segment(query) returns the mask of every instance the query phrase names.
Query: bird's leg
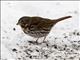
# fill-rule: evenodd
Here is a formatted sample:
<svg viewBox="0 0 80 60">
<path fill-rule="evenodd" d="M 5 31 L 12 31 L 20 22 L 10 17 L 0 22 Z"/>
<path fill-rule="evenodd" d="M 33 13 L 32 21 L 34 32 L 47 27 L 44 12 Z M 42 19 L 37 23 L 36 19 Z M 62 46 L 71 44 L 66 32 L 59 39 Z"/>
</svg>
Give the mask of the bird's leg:
<svg viewBox="0 0 80 60">
<path fill-rule="evenodd" d="M 44 44 L 46 37 L 45 35 L 43 42 Z"/>
</svg>

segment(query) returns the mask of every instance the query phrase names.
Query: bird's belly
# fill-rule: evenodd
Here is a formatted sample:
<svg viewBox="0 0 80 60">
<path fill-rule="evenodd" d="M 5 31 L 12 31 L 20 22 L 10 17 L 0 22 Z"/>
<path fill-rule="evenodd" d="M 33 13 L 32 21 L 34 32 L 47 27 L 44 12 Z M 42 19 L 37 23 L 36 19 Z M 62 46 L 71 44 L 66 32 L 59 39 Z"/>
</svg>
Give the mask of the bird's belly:
<svg viewBox="0 0 80 60">
<path fill-rule="evenodd" d="M 49 31 L 45 31 L 47 32 L 43 31 L 42 32 L 40 31 L 26 31 L 24 32 L 30 36 L 37 38 L 43 37 L 48 35 L 47 34 L 49 33 Z"/>
</svg>

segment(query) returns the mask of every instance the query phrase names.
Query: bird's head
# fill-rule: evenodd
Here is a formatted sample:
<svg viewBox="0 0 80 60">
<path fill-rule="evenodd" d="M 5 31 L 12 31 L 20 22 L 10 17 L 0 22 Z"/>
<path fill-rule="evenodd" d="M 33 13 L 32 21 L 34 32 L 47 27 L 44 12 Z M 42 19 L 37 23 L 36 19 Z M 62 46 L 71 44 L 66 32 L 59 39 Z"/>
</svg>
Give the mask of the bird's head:
<svg viewBox="0 0 80 60">
<path fill-rule="evenodd" d="M 19 26 L 24 27 L 28 25 L 30 18 L 30 17 L 25 16 L 23 17 L 22 17 L 19 19 L 17 24 L 15 25 L 21 25 Z"/>
</svg>

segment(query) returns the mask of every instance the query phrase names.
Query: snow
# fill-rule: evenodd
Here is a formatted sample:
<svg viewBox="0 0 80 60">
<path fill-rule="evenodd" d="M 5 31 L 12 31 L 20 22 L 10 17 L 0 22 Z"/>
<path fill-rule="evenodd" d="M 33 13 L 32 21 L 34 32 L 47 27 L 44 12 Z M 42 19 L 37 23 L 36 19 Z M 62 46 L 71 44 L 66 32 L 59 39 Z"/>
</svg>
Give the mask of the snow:
<svg viewBox="0 0 80 60">
<path fill-rule="evenodd" d="M 1 60 L 20 60 L 18 59 L 25 60 L 36 60 L 34 59 L 39 60 L 79 60 L 80 58 L 80 32 L 79 28 L 80 28 L 79 24 L 80 20 L 79 17 L 80 11 L 79 13 L 80 9 L 80 2 L 66 1 L 1 1 Z M 39 40 L 40 44 L 32 43 L 31 43 L 27 41 L 36 40 L 36 38 L 33 38 L 23 33 L 23 32 L 19 26 L 16 26 L 16 22 L 17 23 L 19 18 L 23 16 L 38 16 L 51 19 L 55 19 L 65 16 L 67 16 L 70 15 L 73 17 L 69 19 L 67 19 L 64 21 L 62 21 L 58 23 L 54 26 L 49 34 L 46 39 L 46 42 L 42 43 L 41 43 L 43 39 L 44 38 L 40 38 Z M 28 55 L 29 54 L 31 55 Z"/>
</svg>

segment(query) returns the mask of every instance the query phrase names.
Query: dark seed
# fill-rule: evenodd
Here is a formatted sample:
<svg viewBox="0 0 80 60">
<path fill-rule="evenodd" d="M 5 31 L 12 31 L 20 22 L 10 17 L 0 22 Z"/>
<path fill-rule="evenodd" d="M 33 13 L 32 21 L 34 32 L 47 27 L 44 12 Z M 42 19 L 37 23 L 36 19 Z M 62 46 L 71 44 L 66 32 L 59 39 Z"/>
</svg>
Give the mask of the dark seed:
<svg viewBox="0 0 80 60">
<path fill-rule="evenodd" d="M 75 57 L 70 57 L 70 59 L 73 59 Z"/>
<path fill-rule="evenodd" d="M 14 50 L 14 52 L 18 50 L 14 49 L 16 48 L 12 49 L 13 52 Z"/>
<path fill-rule="evenodd" d="M 67 36 L 63 37 L 65 38 L 69 37 Z"/>
<path fill-rule="evenodd" d="M 17 29 L 13 28 L 14 31 Z"/>
<path fill-rule="evenodd" d="M 56 58 L 55 60 L 57 60 Z"/>
<path fill-rule="evenodd" d="M 37 53 L 38 52 L 40 51 L 36 49 Z"/>
<path fill-rule="evenodd" d="M 29 57 L 32 59 L 32 56 Z"/>
<path fill-rule="evenodd" d="M 17 58 L 20 60 L 22 58 Z"/>
<path fill-rule="evenodd" d="M 67 45 L 64 46 L 67 47 Z"/>
<path fill-rule="evenodd" d="M 78 41 L 74 41 L 72 42 L 76 42 Z"/>
<path fill-rule="evenodd" d="M 45 45 L 48 46 L 48 44 Z"/>
<path fill-rule="evenodd" d="M 57 45 L 53 45 L 55 49 L 57 49 Z"/>
<path fill-rule="evenodd" d="M 28 51 L 33 52 L 32 50 L 28 49 Z"/>
<path fill-rule="evenodd" d="M 57 39 L 57 37 L 54 38 Z"/>
<path fill-rule="evenodd" d="M 77 35 L 80 35 L 78 32 Z"/>
<path fill-rule="evenodd" d="M 48 55 L 43 55 L 47 58 L 48 58 Z"/>
<path fill-rule="evenodd" d="M 74 35 L 77 33 L 73 32 Z"/>
<path fill-rule="evenodd" d="M 66 50 L 66 48 L 63 49 Z"/>
</svg>

